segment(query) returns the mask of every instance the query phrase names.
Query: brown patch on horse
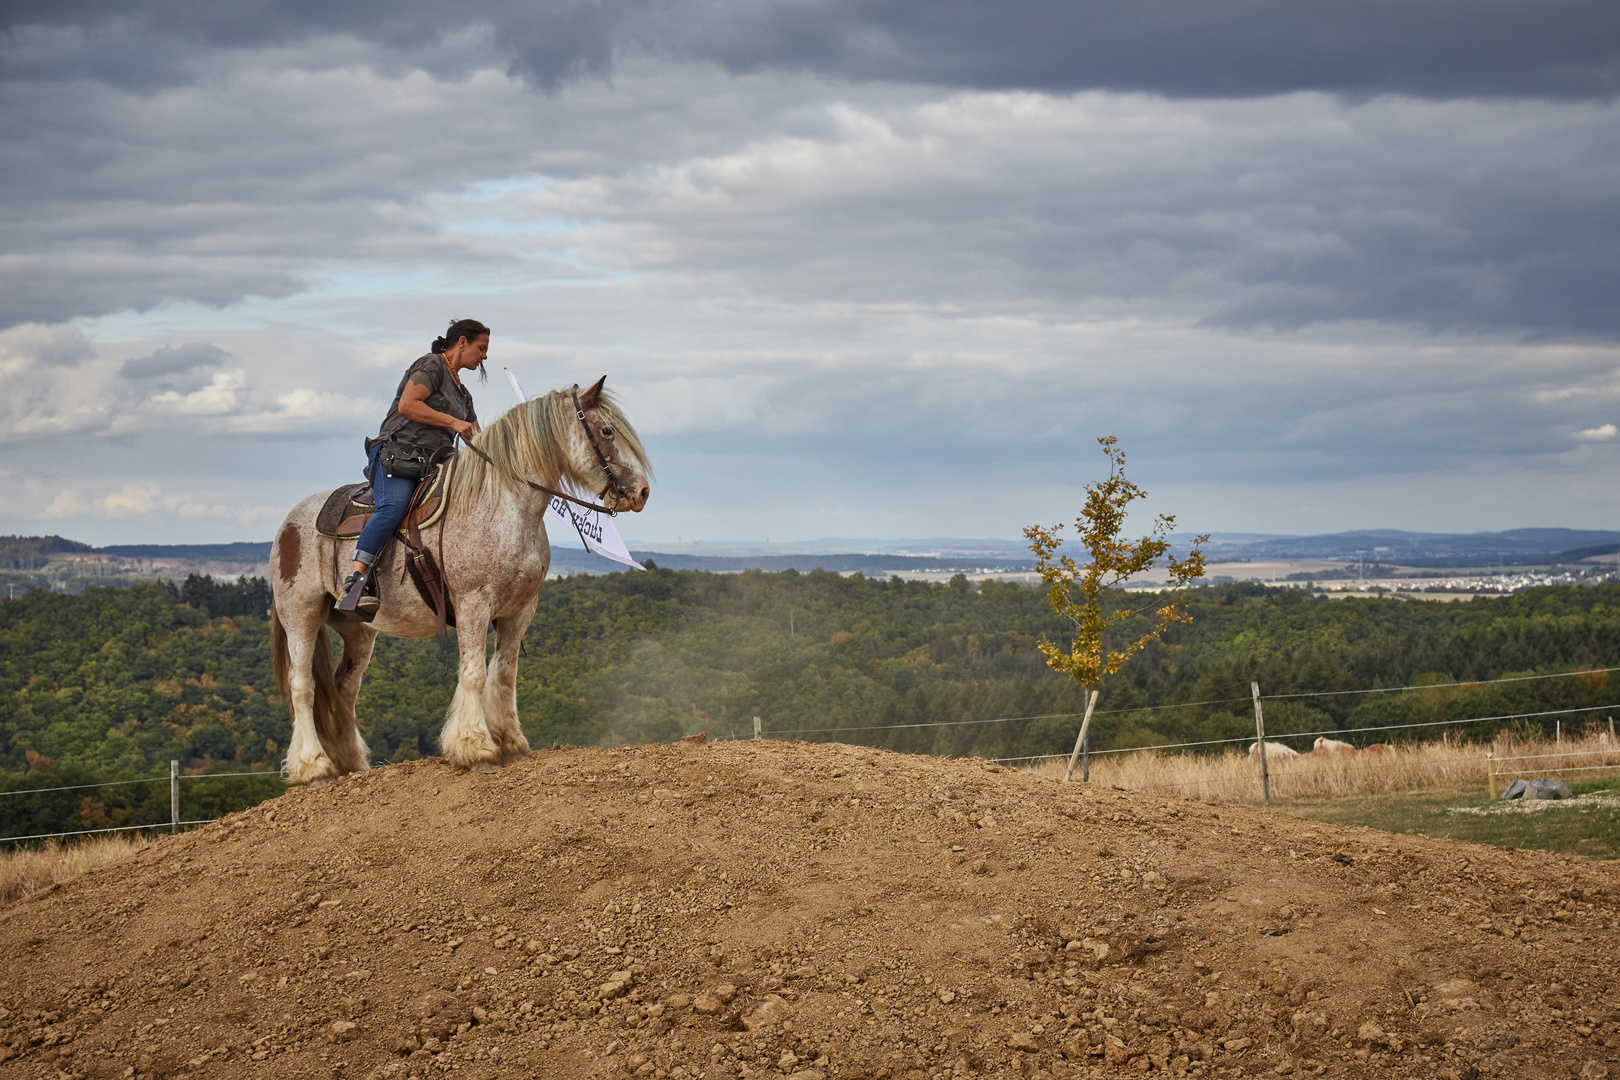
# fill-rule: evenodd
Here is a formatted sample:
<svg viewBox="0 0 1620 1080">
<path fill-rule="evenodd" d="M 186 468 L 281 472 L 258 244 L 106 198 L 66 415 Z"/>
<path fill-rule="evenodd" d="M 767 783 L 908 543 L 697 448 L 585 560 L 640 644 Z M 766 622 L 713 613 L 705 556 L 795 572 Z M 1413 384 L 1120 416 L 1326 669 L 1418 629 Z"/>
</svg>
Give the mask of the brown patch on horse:
<svg viewBox="0 0 1620 1080">
<path fill-rule="evenodd" d="M 297 527 L 289 522 L 283 529 L 278 541 L 278 572 L 283 583 L 291 584 L 295 580 L 301 560 L 301 536 Z"/>
</svg>

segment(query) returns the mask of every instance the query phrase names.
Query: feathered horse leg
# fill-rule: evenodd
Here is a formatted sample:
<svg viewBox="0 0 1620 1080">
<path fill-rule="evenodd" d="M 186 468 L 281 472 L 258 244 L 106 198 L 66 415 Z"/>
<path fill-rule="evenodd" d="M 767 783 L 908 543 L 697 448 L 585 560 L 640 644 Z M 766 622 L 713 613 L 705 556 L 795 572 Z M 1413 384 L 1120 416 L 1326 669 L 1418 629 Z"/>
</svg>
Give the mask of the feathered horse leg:
<svg viewBox="0 0 1620 1080">
<path fill-rule="evenodd" d="M 328 751 L 343 772 L 366 770 L 370 767 L 370 751 L 360 732 L 355 707 L 364 673 L 369 664 L 378 632 L 367 625 L 351 619 L 339 617 L 329 623 L 343 640 L 343 656 L 335 674 L 336 695 L 333 730 L 329 736 Z"/>
<path fill-rule="evenodd" d="M 486 635 L 482 630 L 488 624 L 489 604 L 474 595 L 457 601 L 458 640 L 460 657 L 459 679 L 440 738 L 443 756 L 454 765 L 480 771 L 491 771 L 501 763 L 501 751 L 487 725 L 483 702 L 486 684 L 485 649 Z"/>
<path fill-rule="evenodd" d="M 289 782 L 297 784 L 325 782 L 341 772 L 326 752 L 318 732 L 329 721 L 335 698 L 330 648 L 324 625 L 319 616 L 296 618 L 290 626 L 283 624 L 280 602 L 272 612 L 271 626 L 274 674 L 278 687 L 292 714 L 292 731 L 283 770 Z"/>
<path fill-rule="evenodd" d="M 488 666 L 483 695 L 484 716 L 489 733 L 499 746 L 502 764 L 509 763 L 529 755 L 531 747 L 522 731 L 517 711 L 516 688 L 519 654 L 523 637 L 535 609 L 535 602 L 531 601 L 520 613 L 496 619 L 496 646 Z"/>
<path fill-rule="evenodd" d="M 291 713 L 291 734 L 282 770 L 291 783 L 324 783 L 348 769 L 341 756 L 335 762 L 323 740 L 340 745 L 329 737 L 341 707 L 326 626 L 332 603 L 322 573 L 323 557 L 331 554 L 331 547 L 314 534 L 313 522 L 323 496 L 311 496 L 288 514 L 273 543 L 271 555 L 273 598 L 270 625 L 273 675 L 279 692 Z"/>
</svg>

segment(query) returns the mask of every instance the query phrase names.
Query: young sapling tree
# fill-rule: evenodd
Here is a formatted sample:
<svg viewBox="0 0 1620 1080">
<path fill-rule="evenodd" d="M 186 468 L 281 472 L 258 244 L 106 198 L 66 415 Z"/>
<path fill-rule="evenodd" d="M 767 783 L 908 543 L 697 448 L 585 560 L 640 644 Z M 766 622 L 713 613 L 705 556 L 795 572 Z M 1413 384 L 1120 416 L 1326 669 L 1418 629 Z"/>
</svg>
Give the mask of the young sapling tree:
<svg viewBox="0 0 1620 1080">
<path fill-rule="evenodd" d="M 1060 551 L 1062 526 L 1028 526 L 1023 531 L 1037 559 L 1037 569 L 1047 588 L 1052 609 L 1074 623 L 1074 636 L 1067 652 L 1048 640 L 1038 644 L 1050 667 L 1067 674 L 1089 692 L 1085 714 L 1065 779 L 1069 778 L 1081 749 L 1103 678 L 1118 671 L 1132 656 L 1160 637 L 1171 624 L 1192 619 L 1176 592 L 1204 575 L 1205 561 L 1200 546 L 1208 541 L 1208 533 L 1194 538 L 1189 555 L 1179 560 L 1171 551 L 1168 535 L 1176 520 L 1173 515 L 1158 514 L 1149 533 L 1133 543 L 1122 535 L 1128 505 L 1147 494 L 1124 476 L 1125 456 L 1113 435 L 1098 440 L 1110 465 L 1107 479 L 1086 485 L 1086 501 L 1074 525 L 1088 559 L 1082 564 Z M 1146 572 L 1167 556 L 1169 599 L 1141 609 L 1132 609 L 1104 595 L 1135 576 Z M 1119 644 L 1109 641 L 1109 628 L 1145 615 L 1149 622 Z"/>
</svg>

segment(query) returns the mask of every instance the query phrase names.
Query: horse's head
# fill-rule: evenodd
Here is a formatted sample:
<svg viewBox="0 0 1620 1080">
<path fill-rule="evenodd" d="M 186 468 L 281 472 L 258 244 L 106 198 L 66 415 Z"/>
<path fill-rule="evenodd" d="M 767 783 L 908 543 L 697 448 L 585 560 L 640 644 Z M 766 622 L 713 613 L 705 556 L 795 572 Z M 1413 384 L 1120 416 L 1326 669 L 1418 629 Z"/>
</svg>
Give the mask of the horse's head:
<svg viewBox="0 0 1620 1080">
<path fill-rule="evenodd" d="M 606 390 L 604 376 L 583 392 L 576 384 L 572 392 L 577 402 L 576 418 L 578 422 L 569 445 L 569 456 L 577 479 L 589 490 L 598 493 L 605 506 L 614 511 L 642 511 L 649 496 L 650 466 L 637 434 Z"/>
<path fill-rule="evenodd" d="M 538 487 L 568 481 L 601 500 L 608 509 L 640 511 L 648 501 L 651 467 L 638 435 L 605 388 L 605 377 L 586 390 L 575 386 L 530 400 L 494 420 L 473 439 L 472 454 L 458 458 L 458 471 L 452 474 L 451 512 L 468 514 L 481 498 L 498 498 L 502 488 Z"/>
</svg>

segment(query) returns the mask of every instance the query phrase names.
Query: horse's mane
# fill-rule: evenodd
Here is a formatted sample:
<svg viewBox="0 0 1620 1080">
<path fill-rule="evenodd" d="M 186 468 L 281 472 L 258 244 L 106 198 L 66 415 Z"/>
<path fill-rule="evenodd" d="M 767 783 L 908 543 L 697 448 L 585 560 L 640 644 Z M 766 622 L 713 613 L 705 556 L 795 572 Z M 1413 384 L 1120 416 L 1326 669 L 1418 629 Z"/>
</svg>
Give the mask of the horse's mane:
<svg viewBox="0 0 1620 1080">
<path fill-rule="evenodd" d="M 565 391 L 554 391 L 517 405 L 484 427 L 471 441 L 493 461 L 494 468 L 477 455 L 465 450 L 459 451 L 450 492 L 450 513 L 459 515 L 468 511 L 487 495 L 492 505 L 506 487 L 522 486 L 525 478 L 554 488 L 565 478 L 593 494 L 601 489 L 604 480 L 595 464 L 586 475 L 577 472 L 566 451 L 572 432 L 580 424 L 574 412 L 572 395 Z M 620 458 L 636 465 L 643 474 L 651 477 L 651 466 L 637 433 L 605 388 L 596 406 L 601 417 L 613 427 Z"/>
</svg>

